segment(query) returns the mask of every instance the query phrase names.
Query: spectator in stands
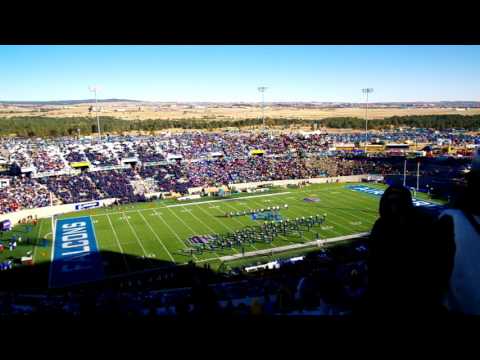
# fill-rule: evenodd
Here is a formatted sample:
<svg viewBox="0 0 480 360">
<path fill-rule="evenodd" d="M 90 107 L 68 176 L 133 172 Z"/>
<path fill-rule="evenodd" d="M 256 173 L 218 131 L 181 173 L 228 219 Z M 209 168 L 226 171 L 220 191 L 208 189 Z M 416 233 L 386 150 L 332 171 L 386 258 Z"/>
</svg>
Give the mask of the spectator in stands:
<svg viewBox="0 0 480 360">
<path fill-rule="evenodd" d="M 195 315 L 206 316 L 210 316 L 218 314 L 218 303 L 215 292 L 213 290 L 204 280 L 199 277 L 195 278 L 195 283 L 192 288 L 191 297 L 194 308 L 193 312 Z"/>
<path fill-rule="evenodd" d="M 444 285 L 448 279 L 445 275 L 448 271 L 448 266 L 445 262 L 446 247 L 438 243 L 435 231 L 435 219 L 418 208 L 414 208 L 411 195 L 408 189 L 398 185 L 389 187 L 383 195 L 380 201 L 380 217 L 375 223 L 371 232 L 368 265 L 368 276 L 367 307 L 370 312 L 377 313 L 399 314 L 438 313 L 442 311 L 441 299 L 444 289 Z M 405 251 L 406 245 L 410 245 L 410 251 Z"/>
<path fill-rule="evenodd" d="M 281 313 L 286 313 L 292 310 L 293 300 L 292 292 L 291 291 L 285 283 L 282 283 L 278 291 L 277 296 L 277 301 L 276 306 L 277 310 Z"/>
<path fill-rule="evenodd" d="M 480 253 L 480 147 L 477 147 L 470 171 L 467 175 L 467 188 L 460 200 L 457 209 L 449 209 L 440 214 L 439 225 L 439 239 L 448 246 L 450 256 L 446 257 L 449 265 L 453 267 L 448 291 L 445 302 L 451 312 L 473 315 L 480 315 L 480 265 L 479 261 Z"/>
<path fill-rule="evenodd" d="M 262 305 L 258 299 L 256 298 L 255 297 L 252 301 L 250 309 L 250 314 L 254 316 L 262 315 L 263 313 L 263 309 Z"/>
</svg>

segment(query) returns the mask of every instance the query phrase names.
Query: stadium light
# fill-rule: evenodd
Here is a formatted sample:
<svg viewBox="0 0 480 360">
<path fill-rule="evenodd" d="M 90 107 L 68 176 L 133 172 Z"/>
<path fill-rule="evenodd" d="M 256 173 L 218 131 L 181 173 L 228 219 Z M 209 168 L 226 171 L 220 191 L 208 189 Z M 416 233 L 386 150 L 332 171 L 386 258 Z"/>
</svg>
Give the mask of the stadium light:
<svg viewBox="0 0 480 360">
<path fill-rule="evenodd" d="M 265 129 L 265 123 L 264 106 L 264 93 L 268 88 L 264 86 L 260 86 L 262 87 L 258 87 L 258 91 L 262 94 L 262 120 L 263 126 Z"/>
<path fill-rule="evenodd" d="M 373 92 L 375 90 L 372 88 L 363 88 L 362 91 L 362 93 L 364 93 L 366 97 L 365 119 L 365 154 L 367 150 L 367 144 L 368 126 L 368 100 L 369 94 Z"/>
<path fill-rule="evenodd" d="M 95 103 L 97 122 L 97 127 L 99 138 L 100 140 L 101 138 L 100 123 L 99 119 L 98 110 L 97 91 L 99 90 L 99 87 L 95 85 L 96 86 L 89 86 L 89 91 L 94 93 L 95 97 Z"/>
</svg>

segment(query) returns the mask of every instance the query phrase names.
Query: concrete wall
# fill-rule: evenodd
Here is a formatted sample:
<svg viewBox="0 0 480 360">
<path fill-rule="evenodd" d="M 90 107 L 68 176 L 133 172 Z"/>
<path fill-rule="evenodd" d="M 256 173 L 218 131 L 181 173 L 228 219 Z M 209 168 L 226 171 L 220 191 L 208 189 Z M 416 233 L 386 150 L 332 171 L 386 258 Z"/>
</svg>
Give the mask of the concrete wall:
<svg viewBox="0 0 480 360">
<path fill-rule="evenodd" d="M 112 197 L 111 199 L 107 199 L 77 203 L 52 206 L 45 207 L 33 209 L 26 209 L 11 213 L 4 214 L 0 215 L 0 221 L 7 220 L 7 219 L 11 221 L 12 225 L 16 225 L 20 220 L 31 216 L 39 218 L 47 218 L 56 215 L 63 214 L 71 212 L 80 211 L 83 206 L 85 210 L 88 208 L 98 208 L 104 205 L 109 205 L 113 203 L 116 199 Z M 89 204 L 93 207 L 88 207 Z"/>
<path fill-rule="evenodd" d="M 274 186 L 280 186 L 295 185 L 304 182 L 312 184 L 318 184 L 337 181 L 342 183 L 351 182 L 361 182 L 361 179 L 367 176 L 367 173 L 362 175 L 348 176 L 326 177 L 304 179 L 286 180 L 281 180 L 267 181 L 247 183 L 229 184 L 232 189 L 243 190 L 250 188 L 255 188 L 264 185 L 270 184 Z"/>
</svg>

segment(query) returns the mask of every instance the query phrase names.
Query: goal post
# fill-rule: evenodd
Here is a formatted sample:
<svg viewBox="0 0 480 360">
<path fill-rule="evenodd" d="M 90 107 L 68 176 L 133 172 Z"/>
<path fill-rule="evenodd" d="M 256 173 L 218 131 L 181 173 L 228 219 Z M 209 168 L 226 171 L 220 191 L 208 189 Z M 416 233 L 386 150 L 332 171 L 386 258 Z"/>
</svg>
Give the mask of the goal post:
<svg viewBox="0 0 480 360">
<path fill-rule="evenodd" d="M 55 241 L 56 229 L 58 217 L 58 215 L 52 215 L 51 218 L 51 229 L 52 243 L 52 247 Z"/>
</svg>

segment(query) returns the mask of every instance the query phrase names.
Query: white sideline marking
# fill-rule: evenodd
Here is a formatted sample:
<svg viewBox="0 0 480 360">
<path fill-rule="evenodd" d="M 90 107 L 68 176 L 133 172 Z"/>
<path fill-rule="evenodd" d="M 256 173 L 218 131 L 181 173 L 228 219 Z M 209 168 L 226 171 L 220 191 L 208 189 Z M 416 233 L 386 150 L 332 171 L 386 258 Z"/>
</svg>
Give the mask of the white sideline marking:
<svg viewBox="0 0 480 360">
<path fill-rule="evenodd" d="M 308 243 L 300 244 L 289 245 L 281 247 L 267 249 L 250 252 L 246 252 L 244 257 L 242 254 L 238 254 L 229 256 L 219 257 L 214 257 L 200 260 L 195 263 L 201 263 L 210 261 L 215 260 L 226 261 L 238 259 L 259 255 L 260 252 L 264 252 L 268 254 L 278 252 L 282 252 L 289 249 L 284 248 L 291 248 L 295 247 L 297 248 L 306 247 L 311 245 L 315 245 L 319 246 L 323 244 L 328 243 L 339 241 L 352 239 L 361 237 L 365 236 L 369 234 L 368 232 L 364 233 L 361 233 L 333 238 L 326 239 L 320 240 L 316 240 Z M 108 279 L 123 277 L 128 275 L 141 274 L 155 271 L 173 267 L 173 265 L 169 266 L 165 266 L 155 268 L 137 271 L 127 274 L 119 274 L 106 277 Z M 188 265 L 188 263 L 181 263 L 174 266 L 183 266 Z"/>
<path fill-rule="evenodd" d="M 301 244 L 295 244 L 278 247 L 249 252 L 245 253 L 244 255 L 238 254 L 221 257 L 218 259 L 222 261 L 227 261 L 260 255 L 286 251 L 299 248 L 315 245 L 319 246 L 324 244 L 329 243 L 359 238 L 366 236 L 370 233 L 368 232 L 350 235 L 342 236 L 333 238 L 316 240 L 309 242 Z"/>
<path fill-rule="evenodd" d="M 182 206 L 201 205 L 203 204 L 215 202 L 215 203 L 229 201 L 237 201 L 245 199 L 255 198 L 260 197 L 273 196 L 289 194 L 292 192 L 279 192 L 281 193 L 269 194 L 260 195 L 246 196 L 237 198 L 218 200 L 212 200 L 196 202 L 192 203 L 180 204 L 169 205 L 165 206 L 161 206 L 153 208 L 149 208 L 134 210 L 130 210 L 114 212 L 109 213 L 109 215 L 115 215 L 128 213 L 140 211 L 141 212 L 146 211 L 150 211 L 154 209 L 159 209 L 175 207 Z M 93 217 L 101 216 L 105 216 L 107 213 L 99 213 L 101 214 L 90 215 Z"/>
<path fill-rule="evenodd" d="M 56 228 L 56 224 L 58 220 L 57 218 L 53 219 L 55 220 L 54 226 L 52 229 L 52 240 L 51 255 L 49 271 L 49 288 L 53 287 L 52 286 L 52 274 L 54 253 L 55 245 L 55 236 L 54 232 Z"/>
<path fill-rule="evenodd" d="M 287 194 L 289 194 L 292 192 L 282 192 L 278 193 L 272 194 L 257 195 L 240 197 L 240 198 L 225 199 L 221 200 L 213 200 L 197 202 L 193 203 L 181 204 L 168 205 L 164 207 L 170 208 L 169 207 L 187 206 L 194 205 L 198 205 L 215 202 L 222 202 L 231 201 L 242 200 L 246 199 L 262 197 L 275 196 Z"/>
<path fill-rule="evenodd" d="M 43 224 L 43 221 L 40 221 L 40 225 L 39 223 L 38 228 L 36 240 L 36 244 L 34 248 L 33 255 L 34 263 L 36 258 L 36 253 L 38 245 L 38 240 L 40 240 L 41 234 L 41 228 Z M 47 235 L 46 233 L 45 238 Z"/>
</svg>

